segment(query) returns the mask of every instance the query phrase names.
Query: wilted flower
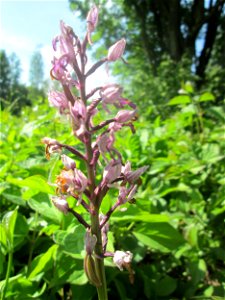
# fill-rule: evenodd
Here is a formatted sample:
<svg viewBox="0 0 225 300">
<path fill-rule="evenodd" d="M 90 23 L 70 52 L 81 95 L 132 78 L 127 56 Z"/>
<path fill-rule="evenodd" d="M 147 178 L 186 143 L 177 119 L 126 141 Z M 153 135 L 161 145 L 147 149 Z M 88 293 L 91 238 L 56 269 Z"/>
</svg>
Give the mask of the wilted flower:
<svg viewBox="0 0 225 300">
<path fill-rule="evenodd" d="M 92 254 L 97 241 L 97 239 L 96 235 L 90 233 L 92 232 L 88 229 L 86 232 L 85 237 L 85 249 L 87 253 L 87 254 L 91 255 Z"/>
<path fill-rule="evenodd" d="M 107 57 L 108 61 L 115 61 L 120 58 L 121 58 L 124 52 L 125 47 L 126 43 L 126 41 L 124 38 L 118 41 L 113 45 L 109 48 Z"/>
<path fill-rule="evenodd" d="M 47 159 L 49 160 L 50 158 L 51 153 L 60 153 L 62 149 L 62 148 L 59 144 L 55 139 L 47 138 L 49 137 L 45 137 L 40 141 L 46 145 L 45 150 L 45 154 Z"/>
<path fill-rule="evenodd" d="M 133 257 L 133 254 L 129 251 L 123 252 L 125 251 L 116 251 L 113 258 L 113 261 L 120 270 L 122 271 L 124 267 L 127 268 L 129 268 L 131 262 Z"/>
</svg>

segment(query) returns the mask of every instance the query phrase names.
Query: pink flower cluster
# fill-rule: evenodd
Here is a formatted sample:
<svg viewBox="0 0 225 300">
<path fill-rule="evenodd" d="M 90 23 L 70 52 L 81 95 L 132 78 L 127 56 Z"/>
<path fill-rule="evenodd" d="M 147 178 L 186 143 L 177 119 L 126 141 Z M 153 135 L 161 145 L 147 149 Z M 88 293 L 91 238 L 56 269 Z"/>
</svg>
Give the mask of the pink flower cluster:
<svg viewBox="0 0 225 300">
<path fill-rule="evenodd" d="M 94 64 L 90 69 L 86 71 L 88 58 L 86 53 L 87 45 L 93 43 L 91 35 L 95 31 L 98 21 L 99 9 L 95 4 L 87 15 L 87 32 L 82 42 L 70 26 L 61 21 L 60 24 L 61 34 L 53 39 L 53 47 L 55 54 L 52 62 L 51 77 L 61 83 L 63 91 L 51 91 L 48 96 L 50 104 L 56 107 L 60 114 L 67 116 L 71 123 L 73 135 L 83 143 L 83 153 L 70 145 L 63 144 L 51 138 L 44 138 L 43 142 L 46 146 L 46 156 L 49 160 L 52 153 L 56 152 L 60 153 L 62 161 L 64 167 L 57 177 L 55 182 L 57 195 L 52 197 L 53 204 L 61 211 L 65 213 L 72 211 L 69 207 L 66 197 L 73 196 L 91 215 L 99 212 L 102 201 L 109 189 L 113 187 L 118 189 L 118 198 L 114 205 L 105 216 L 99 216 L 99 228 L 102 232 L 102 251 L 104 256 L 107 244 L 108 220 L 116 208 L 133 199 L 138 187 L 140 177 L 147 169 L 146 165 L 132 172 L 130 161 L 124 164 L 121 153 L 115 147 L 116 133 L 126 126 L 130 127 L 131 131 L 135 132 L 133 123 L 137 117 L 136 105 L 122 95 L 124 90 L 120 85 L 113 83 L 97 87 L 88 94 L 86 92 L 86 83 L 89 76 L 105 63 L 121 59 L 125 49 L 126 41 L 123 37 L 109 48 L 107 55 Z M 81 215 L 73 211 L 74 215 L 88 230 L 86 245 L 89 257 L 88 263 L 93 263 L 90 259 L 96 242 L 95 234 L 90 232 L 90 226 L 83 220 Z M 131 261 L 133 255 L 129 252 L 117 251 L 114 257 L 115 264 L 122 270 L 123 266 L 127 267 Z M 94 117 L 98 114 L 101 106 L 107 115 L 118 109 L 114 116 L 96 124 Z M 85 163 L 86 170 L 81 171 L 74 160 L 65 154 L 61 153 L 66 150 L 70 152 Z M 104 168 L 99 182 L 99 170 L 101 166 Z M 77 89 L 78 97 L 72 92 Z"/>
</svg>

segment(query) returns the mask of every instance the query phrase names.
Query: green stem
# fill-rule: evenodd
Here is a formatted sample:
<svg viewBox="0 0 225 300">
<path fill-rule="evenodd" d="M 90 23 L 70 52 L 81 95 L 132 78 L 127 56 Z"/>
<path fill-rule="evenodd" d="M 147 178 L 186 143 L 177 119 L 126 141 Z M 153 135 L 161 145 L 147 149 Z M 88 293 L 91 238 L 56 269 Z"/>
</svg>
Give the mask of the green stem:
<svg viewBox="0 0 225 300">
<path fill-rule="evenodd" d="M 8 258 L 7 271 L 5 281 L 5 283 L 3 287 L 2 293 L 1 300 L 4 300 L 5 299 L 5 295 L 7 290 L 8 282 L 9 282 L 10 274 L 12 266 L 13 258 L 13 252 L 12 249 L 9 253 Z"/>
<path fill-rule="evenodd" d="M 95 252 L 96 256 L 95 258 L 95 262 L 97 273 L 101 282 L 101 286 L 97 287 L 98 299 L 101 300 L 106 300 L 108 299 L 107 290 L 106 278 L 105 274 L 104 259 L 99 257 L 102 257 L 103 255 L 102 240 L 100 227 L 99 222 L 99 213 L 97 212 L 96 214 L 91 216 L 91 223 L 92 233 L 96 235 L 97 239 L 97 242 L 95 248 Z"/>
</svg>

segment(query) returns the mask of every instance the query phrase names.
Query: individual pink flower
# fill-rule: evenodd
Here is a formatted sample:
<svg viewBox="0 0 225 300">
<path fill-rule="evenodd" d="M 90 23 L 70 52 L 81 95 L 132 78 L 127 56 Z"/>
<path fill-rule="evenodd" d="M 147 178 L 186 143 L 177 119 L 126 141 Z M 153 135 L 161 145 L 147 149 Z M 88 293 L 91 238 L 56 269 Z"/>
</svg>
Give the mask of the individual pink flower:
<svg viewBox="0 0 225 300">
<path fill-rule="evenodd" d="M 122 165 L 121 164 L 120 160 L 111 160 L 107 166 L 105 168 L 103 174 L 103 184 L 107 184 L 111 183 L 120 176 L 121 172 Z"/>
<path fill-rule="evenodd" d="M 97 142 L 96 142 L 98 146 L 100 153 L 104 153 L 108 152 L 112 149 L 115 139 L 114 134 L 111 134 L 105 133 L 101 135 L 97 138 Z"/>
<path fill-rule="evenodd" d="M 123 89 L 120 85 L 116 84 L 108 84 L 101 88 L 100 94 L 102 98 L 102 102 L 109 104 L 114 104 L 120 97 L 121 99 L 121 94 L 123 90 Z"/>
<path fill-rule="evenodd" d="M 52 202 L 57 209 L 65 214 L 67 214 L 69 210 L 69 207 L 67 202 L 65 198 L 61 196 L 62 197 L 52 196 L 51 198 Z"/>
<path fill-rule="evenodd" d="M 52 63 L 53 66 L 50 72 L 51 78 L 56 80 L 60 81 L 62 85 L 66 85 L 70 87 L 75 86 L 78 90 L 80 87 L 80 86 L 78 82 L 72 78 L 67 68 L 69 61 L 68 56 L 66 55 L 64 55 L 59 58 L 54 57 Z"/>
<path fill-rule="evenodd" d="M 75 169 L 74 172 L 74 185 L 75 191 L 79 192 L 77 193 L 82 193 L 86 188 L 88 184 L 88 180 L 86 176 L 83 173 L 83 172 L 78 169 Z"/>
<path fill-rule="evenodd" d="M 95 29 L 97 25 L 98 21 L 98 17 L 99 11 L 98 7 L 95 5 L 93 5 L 93 6 L 88 13 L 86 20 L 87 22 L 87 35 L 89 44 L 92 44 L 91 35 L 91 34 Z"/>
<path fill-rule="evenodd" d="M 53 47 L 54 50 L 57 51 L 57 44 L 59 44 L 59 48 L 61 56 L 67 55 L 66 56 L 68 60 L 68 63 L 72 64 L 74 61 L 75 55 L 76 55 L 74 47 L 76 46 L 77 39 L 71 27 L 67 25 L 61 20 L 60 23 L 61 35 L 60 35 L 53 39 L 52 43 Z"/>
<path fill-rule="evenodd" d="M 119 191 L 118 201 L 120 204 L 124 204 L 132 199 L 133 199 L 134 195 L 136 194 L 137 188 L 139 186 L 135 185 L 133 185 L 129 188 L 124 187 L 126 186 L 120 186 Z"/>
<path fill-rule="evenodd" d="M 130 162 L 127 162 L 125 166 L 123 167 L 122 168 L 122 174 L 124 174 L 124 178 L 125 178 L 127 182 L 131 183 L 135 183 L 140 177 L 148 168 L 148 166 L 144 166 L 134 171 L 131 171 L 131 166 Z"/>
<path fill-rule="evenodd" d="M 119 108 L 123 108 L 126 105 L 128 105 L 134 109 L 136 108 L 136 105 L 127 99 L 123 97 L 122 96 L 123 89 L 120 85 L 116 84 L 108 84 L 104 86 L 103 86 L 100 91 L 100 95 L 102 99 L 102 103 L 103 107 L 106 111 L 111 112 L 107 109 L 107 105 L 110 104 L 112 104 L 117 107 Z"/>
<path fill-rule="evenodd" d="M 136 113 L 135 109 L 134 111 L 128 110 L 122 110 L 120 111 L 119 111 L 115 117 L 115 121 L 119 123 L 124 123 L 129 121 L 135 118 L 136 114 Z"/>
<path fill-rule="evenodd" d="M 79 129 L 81 125 L 81 123 L 85 122 L 87 114 L 87 110 L 86 107 L 82 101 L 77 99 L 74 103 L 74 105 L 73 106 L 69 104 L 70 108 L 70 112 L 73 119 L 74 123 L 76 129 Z"/>
<path fill-rule="evenodd" d="M 116 251 L 114 254 L 113 261 L 120 270 L 122 271 L 124 268 L 129 269 L 133 256 L 133 254 L 129 251 L 123 252 L 125 251 Z"/>
<path fill-rule="evenodd" d="M 48 95 L 48 99 L 51 104 L 57 108 L 58 108 L 60 113 L 63 114 L 67 109 L 68 111 L 69 106 L 68 105 L 68 101 L 64 93 L 56 91 L 50 91 Z"/>
<path fill-rule="evenodd" d="M 125 49 L 126 43 L 126 41 L 123 37 L 122 39 L 118 41 L 113 45 L 109 48 L 107 58 L 108 61 L 115 61 L 122 57 L 123 54 Z"/>
<path fill-rule="evenodd" d="M 83 192 L 86 188 L 88 184 L 88 181 L 86 177 L 80 170 L 76 169 L 73 170 L 71 169 L 67 170 L 62 170 L 60 174 L 60 175 L 57 176 L 56 183 L 58 187 L 57 191 L 64 194 L 66 193 L 70 194 L 71 193 L 77 193 L 78 197 L 79 197 L 78 204 L 81 202 L 82 198 L 82 196 L 81 198 Z"/>
</svg>

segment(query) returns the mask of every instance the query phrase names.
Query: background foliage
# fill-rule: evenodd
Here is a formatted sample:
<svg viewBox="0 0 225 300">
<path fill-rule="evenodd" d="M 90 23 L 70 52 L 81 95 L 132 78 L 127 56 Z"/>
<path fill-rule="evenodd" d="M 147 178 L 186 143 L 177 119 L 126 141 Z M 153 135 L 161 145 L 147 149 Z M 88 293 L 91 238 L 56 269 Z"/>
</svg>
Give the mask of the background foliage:
<svg viewBox="0 0 225 300">
<path fill-rule="evenodd" d="M 149 165 L 149 169 L 143 177 L 143 181 L 136 198 L 136 203 L 125 203 L 126 211 L 116 211 L 111 218 L 108 251 L 116 249 L 129 250 L 134 254 L 133 268 L 135 272 L 135 279 L 132 285 L 127 271 L 121 272 L 112 264 L 111 258 L 106 260 L 106 273 L 109 291 L 109 299 L 160 299 L 223 299 L 225 283 L 224 263 L 225 253 L 223 220 L 225 215 L 224 203 L 225 187 L 224 173 L 225 169 L 224 158 L 225 143 L 224 138 L 224 110 L 223 106 L 224 94 L 223 71 L 220 64 L 222 55 L 219 41 L 224 35 L 224 17 L 222 13 L 210 59 L 202 79 L 193 71 L 190 59 L 185 54 L 176 62 L 166 52 L 154 58 L 158 60 L 155 74 L 146 60 L 141 47 L 137 41 L 138 26 L 134 21 L 136 17 L 133 1 L 111 1 L 115 5 L 111 11 L 116 17 L 110 19 L 107 5 L 102 8 L 105 12 L 100 29 L 95 38 L 105 33 L 114 32 L 106 42 L 106 46 L 115 41 L 129 27 L 127 58 L 129 65 L 117 63 L 113 71 L 119 82 L 123 81 L 126 96 L 136 100 L 139 110 L 139 118 L 136 124 L 136 134 L 132 135 L 129 130 L 124 130 L 117 139 L 116 143 L 123 156 L 137 167 Z M 23 101 L 16 111 L 14 106 L 4 104 L 14 98 L 10 95 L 16 91 L 12 84 L 19 84 L 17 72 L 1 81 L 2 87 L 6 89 L 1 115 L 2 124 L 0 186 L 1 191 L 0 284 L 2 298 L 19 300 L 34 299 L 77 299 L 97 299 L 95 288 L 88 283 L 83 271 L 84 245 L 84 230 L 72 216 L 60 213 L 52 205 L 48 196 L 55 193 L 53 183 L 61 164 L 57 155 L 48 162 L 44 156 L 44 148 L 40 141 L 46 135 L 79 148 L 79 143 L 69 134 L 70 130 L 66 120 L 56 114 L 43 97 L 44 89 L 37 86 L 30 89 L 31 101 L 28 107 Z M 102 210 L 104 214 L 115 201 L 114 192 L 104 199 Z M 11 69 L 6 57 L 0 60 L 7 73 Z M 85 13 L 85 2 L 72 1 Z M 100 56 L 107 49 L 104 45 L 95 55 Z M 82 207 L 75 207 L 77 211 L 87 218 Z M 133 13 L 128 14 L 127 5 L 131 5 Z M 125 19 L 117 18 L 120 12 Z M 73 199 L 69 199 L 70 205 L 74 205 Z M 15 57 L 10 61 L 16 65 Z M 150 17 L 149 27 L 153 22 Z M 140 5 L 148 1 L 140 1 Z"/>
</svg>

